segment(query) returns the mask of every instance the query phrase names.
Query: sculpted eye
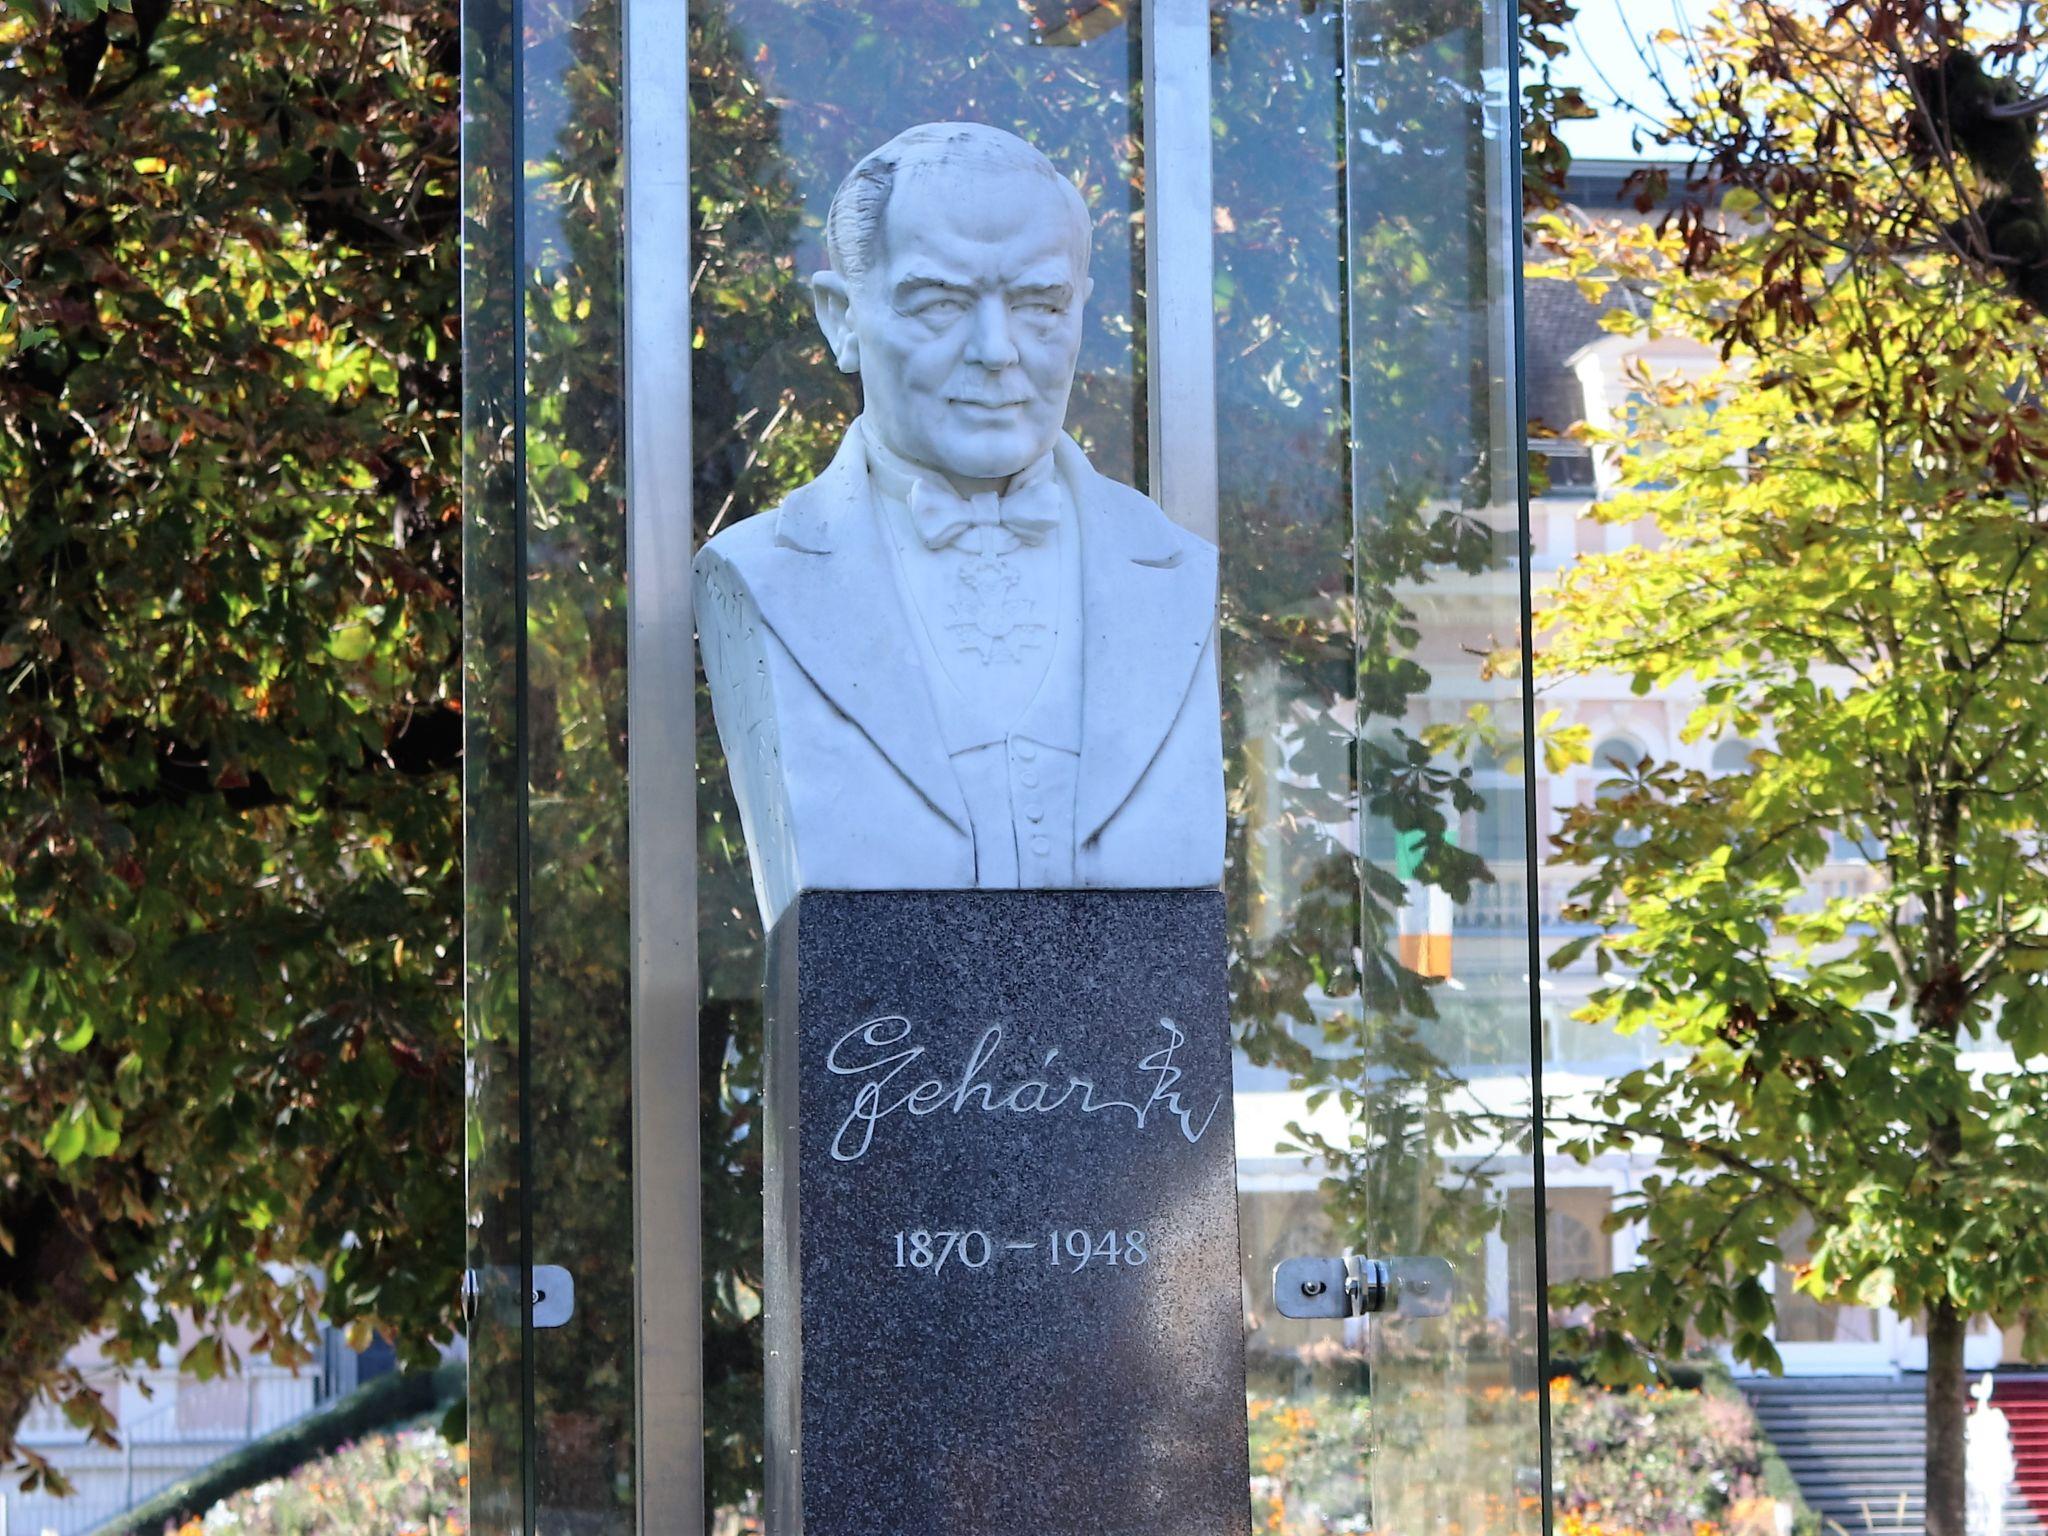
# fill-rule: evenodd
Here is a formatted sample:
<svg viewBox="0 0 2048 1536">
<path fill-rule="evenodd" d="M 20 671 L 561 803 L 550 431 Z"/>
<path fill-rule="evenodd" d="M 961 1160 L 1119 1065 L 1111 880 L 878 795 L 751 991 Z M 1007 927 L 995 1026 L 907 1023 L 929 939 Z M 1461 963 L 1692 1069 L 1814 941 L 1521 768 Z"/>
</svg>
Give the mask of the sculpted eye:
<svg viewBox="0 0 2048 1536">
<path fill-rule="evenodd" d="M 916 306 L 913 312 L 918 316 L 944 320 L 953 318 L 965 312 L 967 307 L 959 298 L 940 294 Z"/>
</svg>

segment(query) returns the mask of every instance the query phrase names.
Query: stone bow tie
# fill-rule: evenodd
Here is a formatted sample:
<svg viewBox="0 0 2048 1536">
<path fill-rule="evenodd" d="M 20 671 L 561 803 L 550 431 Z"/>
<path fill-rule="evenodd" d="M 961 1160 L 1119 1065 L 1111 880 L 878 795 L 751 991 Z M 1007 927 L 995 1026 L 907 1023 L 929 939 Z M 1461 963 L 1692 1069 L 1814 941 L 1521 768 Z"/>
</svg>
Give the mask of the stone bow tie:
<svg viewBox="0 0 2048 1536">
<path fill-rule="evenodd" d="M 1039 545 L 1060 520 L 1061 505 L 1057 481 L 1051 473 L 1028 474 L 1001 497 L 990 491 L 965 499 L 945 483 L 919 477 L 910 490 L 907 505 L 919 535 L 928 548 L 936 550 L 950 546 L 971 528 L 999 526 L 1027 545 Z"/>
</svg>

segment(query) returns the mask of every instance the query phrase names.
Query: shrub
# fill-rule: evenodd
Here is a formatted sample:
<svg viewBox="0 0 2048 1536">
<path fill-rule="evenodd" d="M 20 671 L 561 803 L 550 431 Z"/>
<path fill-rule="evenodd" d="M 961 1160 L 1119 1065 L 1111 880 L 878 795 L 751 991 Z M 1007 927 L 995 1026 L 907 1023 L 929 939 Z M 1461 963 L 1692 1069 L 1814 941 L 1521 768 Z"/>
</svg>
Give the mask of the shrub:
<svg viewBox="0 0 2048 1536">
<path fill-rule="evenodd" d="M 1762 1438 L 1746 1402 L 1725 1390 L 1642 1389 L 1621 1393 L 1588 1389 L 1562 1376 L 1550 1384 L 1557 1536 L 1775 1536 L 1777 1506 L 1765 1487 Z M 1253 1512 L 1256 1527 L 1272 1536 L 1363 1536 L 1372 1529 L 1369 1454 L 1374 1431 L 1370 1398 L 1330 1394 L 1278 1400 L 1254 1396 L 1249 1405 Z M 1474 1391 L 1465 1421 L 1472 1434 L 1520 1433 L 1501 1411 L 1514 1394 L 1494 1386 Z M 1378 1436 L 1398 1440 L 1416 1421 L 1397 1401 L 1383 1404 Z"/>
<path fill-rule="evenodd" d="M 300 1468 L 293 1475 L 257 1485 L 214 1506 L 204 1517 L 166 1528 L 166 1536 L 467 1536 L 467 1446 L 452 1446 L 435 1430 L 415 1430 L 393 1435 L 371 1436 Z"/>
<path fill-rule="evenodd" d="M 1774 1506 L 1764 1487 L 1762 1438 L 1747 1402 L 1729 1392 L 1639 1388 L 1624 1392 L 1589 1390 L 1564 1377 L 1551 1382 L 1554 1482 L 1559 1536 L 1696 1536 L 1775 1531 Z"/>
</svg>

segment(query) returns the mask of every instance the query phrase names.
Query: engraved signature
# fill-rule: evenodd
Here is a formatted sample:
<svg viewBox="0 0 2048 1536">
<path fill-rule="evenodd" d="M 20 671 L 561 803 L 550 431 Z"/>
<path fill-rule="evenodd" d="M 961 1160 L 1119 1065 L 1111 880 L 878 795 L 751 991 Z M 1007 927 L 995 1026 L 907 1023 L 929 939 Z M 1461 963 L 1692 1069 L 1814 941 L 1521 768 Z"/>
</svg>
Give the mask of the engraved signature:
<svg viewBox="0 0 2048 1536">
<path fill-rule="evenodd" d="M 1000 1024 L 985 1029 L 957 1074 L 924 1076 L 909 1087 L 897 1082 L 912 1076 L 928 1054 L 927 1046 L 912 1041 L 913 1023 L 901 1014 L 871 1018 L 842 1035 L 827 1054 L 826 1067 L 835 1076 L 863 1079 L 830 1148 L 834 1160 L 856 1162 L 868 1152 L 883 1121 L 901 1113 L 916 1118 L 949 1111 L 957 1116 L 973 1108 L 983 1113 L 1049 1114 L 1062 1110 L 1081 1115 L 1128 1111 L 1140 1132 L 1160 1114 L 1173 1119 L 1188 1143 L 1199 1142 L 1224 1099 L 1220 1092 L 1199 1123 L 1175 1086 L 1184 1075 L 1175 1058 L 1188 1037 L 1171 1018 L 1158 1020 L 1167 1042 L 1138 1062 L 1136 1072 L 1152 1078 L 1149 1094 L 1142 1100 L 1099 1097 L 1097 1085 L 1087 1077 L 1053 1071 L 1059 1049 L 1047 1051 L 1038 1074 L 1002 1086 L 983 1077 L 1005 1038 Z"/>
</svg>

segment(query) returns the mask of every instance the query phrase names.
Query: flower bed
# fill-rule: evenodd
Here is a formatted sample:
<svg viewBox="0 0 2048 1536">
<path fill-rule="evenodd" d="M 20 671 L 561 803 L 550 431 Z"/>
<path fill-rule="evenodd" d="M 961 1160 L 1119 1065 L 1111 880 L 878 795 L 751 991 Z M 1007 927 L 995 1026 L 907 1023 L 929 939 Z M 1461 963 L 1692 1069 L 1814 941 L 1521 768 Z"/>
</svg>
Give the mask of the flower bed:
<svg viewBox="0 0 2048 1536">
<path fill-rule="evenodd" d="M 1772 1536 L 1777 1528 L 1776 1505 L 1764 1488 L 1762 1437 L 1747 1402 L 1729 1392 L 1646 1389 L 1616 1392 L 1581 1387 L 1566 1377 L 1551 1383 L 1552 1435 L 1558 1536 Z"/>
<path fill-rule="evenodd" d="M 217 1504 L 204 1517 L 166 1528 L 166 1536 L 388 1536 L 463 1536 L 467 1531 L 467 1447 L 449 1445 L 436 1430 L 425 1429 L 363 1438 L 282 1478 L 260 1484 Z"/>
<path fill-rule="evenodd" d="M 1652 1390 L 1610 1393 L 1558 1379 L 1551 1393 L 1558 1536 L 1776 1536 L 1778 1510 L 1764 1489 L 1761 1436 L 1745 1401 L 1731 1393 Z M 170 1536 L 465 1536 L 468 1453 L 430 1429 L 372 1437 L 218 1504 L 204 1518 L 166 1529 Z M 1372 1404 L 1364 1396 L 1327 1395 L 1250 1401 L 1252 1496 L 1256 1523 L 1268 1536 L 1371 1536 L 1368 1447 Z M 1480 1431 L 1512 1403 L 1501 1388 L 1474 1395 L 1470 1423 Z"/>
<path fill-rule="evenodd" d="M 1560 1378 L 1552 1383 L 1552 1441 L 1557 1536 L 1777 1536 L 1778 1506 L 1765 1489 L 1762 1438 L 1745 1400 L 1726 1391 L 1640 1390 L 1611 1394 Z M 1253 1509 L 1256 1527 L 1272 1536 L 1371 1536 L 1371 1506 L 1366 1450 L 1371 1442 L 1371 1403 L 1363 1396 L 1320 1395 L 1296 1398 L 1254 1398 L 1250 1404 Z M 1493 1429 L 1528 1440 L 1526 1408 L 1508 1415 L 1503 1389 L 1474 1393 L 1466 1421 L 1476 1435 Z M 1495 1445 L 1504 1460 L 1521 1460 L 1514 1446 Z M 1382 1430 L 1399 1434 L 1399 1412 Z"/>
</svg>

